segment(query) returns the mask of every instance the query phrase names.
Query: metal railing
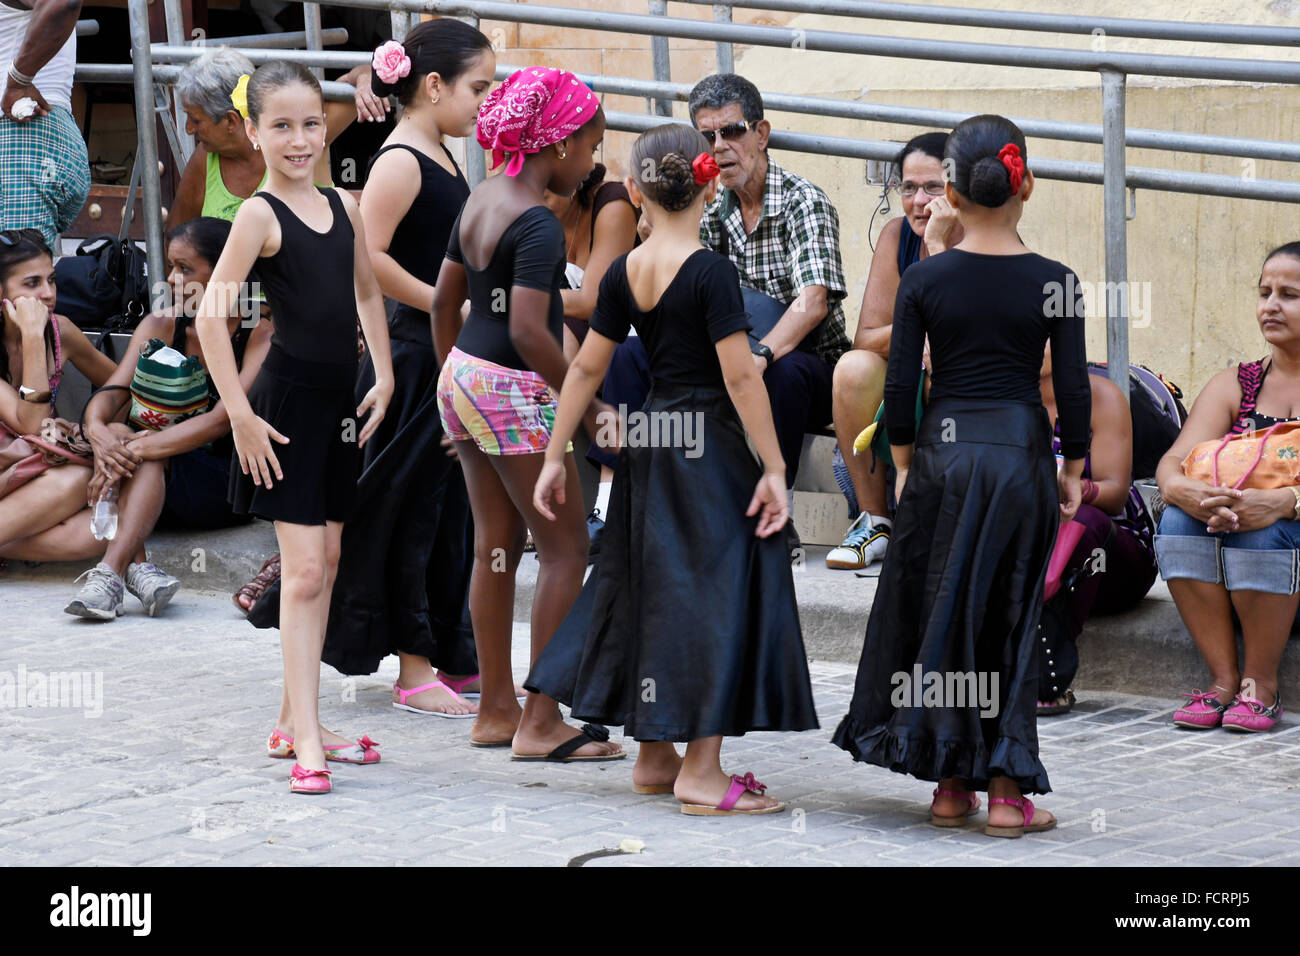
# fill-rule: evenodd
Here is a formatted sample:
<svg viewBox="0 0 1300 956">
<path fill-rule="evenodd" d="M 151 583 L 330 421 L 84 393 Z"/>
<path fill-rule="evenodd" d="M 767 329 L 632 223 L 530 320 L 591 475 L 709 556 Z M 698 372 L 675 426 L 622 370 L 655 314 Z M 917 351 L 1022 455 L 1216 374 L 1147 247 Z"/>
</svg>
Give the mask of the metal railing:
<svg viewBox="0 0 1300 956">
<path fill-rule="evenodd" d="M 578 74 L 597 91 L 647 97 L 647 115 L 606 111 L 608 128 L 637 132 L 673 116 L 672 103 L 686 100 L 691 86 L 669 81 L 668 38 L 715 41 L 719 72 L 734 69 L 733 44 L 800 50 L 1096 73 L 1102 81 L 1101 125 L 1015 118 L 1029 137 L 1102 145 L 1102 163 L 1034 157 L 1031 168 L 1039 178 L 1103 184 L 1107 289 L 1107 350 L 1111 378 L 1127 391 L 1128 337 L 1126 194 L 1135 188 L 1300 203 L 1300 183 L 1126 165 L 1126 146 L 1300 163 L 1300 144 L 1125 127 L 1125 91 L 1129 74 L 1257 83 L 1300 84 L 1300 61 L 1110 52 L 1102 41 L 1088 50 L 892 37 L 846 31 L 810 30 L 732 23 L 733 7 L 872 19 L 1101 36 L 1300 47 L 1300 29 L 1008 12 L 851 0 L 754 0 L 732 3 L 680 0 L 713 7 L 713 21 L 668 17 L 666 0 L 647 0 L 647 15 L 481 0 L 320 0 L 331 5 L 388 11 L 397 37 L 403 37 L 419 13 L 454 15 L 477 26 L 481 19 L 581 28 L 650 37 L 655 81 Z M 149 45 L 145 0 L 130 0 L 133 49 L 150 51 L 133 64 L 141 161 L 151 170 L 158 159 L 149 86 L 174 80 L 175 66 L 202 53 L 179 37 L 179 0 L 167 0 L 168 43 Z M 763 91 L 765 106 L 771 110 L 913 126 L 950 128 L 970 114 L 955 111 L 911 108 Z M 255 63 L 284 58 L 320 68 L 348 69 L 369 59 L 367 54 L 325 50 L 318 3 L 306 3 L 305 50 L 263 47 L 278 35 L 254 39 L 241 50 Z M 778 131 L 770 138 L 773 147 L 827 155 L 888 161 L 897 153 L 896 142 Z M 156 254 L 161 269 L 161 228 L 157 177 L 143 178 L 151 275 Z M 482 152 L 470 149 L 467 173 L 472 184 L 485 174 Z M 345 98 L 346 84 L 327 84 L 327 98 Z M 104 76 L 101 67 L 89 66 L 85 78 Z M 502 65 L 497 74 L 502 78 L 515 68 Z"/>
</svg>

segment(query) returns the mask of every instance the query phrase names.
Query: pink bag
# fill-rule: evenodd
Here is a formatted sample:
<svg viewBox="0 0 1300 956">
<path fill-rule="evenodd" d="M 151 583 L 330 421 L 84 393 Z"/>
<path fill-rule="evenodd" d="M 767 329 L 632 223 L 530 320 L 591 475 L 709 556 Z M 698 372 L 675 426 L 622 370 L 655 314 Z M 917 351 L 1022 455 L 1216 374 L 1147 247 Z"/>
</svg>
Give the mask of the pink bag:
<svg viewBox="0 0 1300 956">
<path fill-rule="evenodd" d="M 1060 526 L 1049 562 L 1043 599 L 1045 604 L 1055 596 L 1061 585 L 1061 579 L 1070 557 L 1073 553 L 1086 529 L 1085 525 L 1072 519 Z"/>
<path fill-rule="evenodd" d="M 92 467 L 94 459 L 74 453 L 70 447 L 32 435 L 20 435 L 0 420 L 0 499 L 50 468 L 67 462 Z M 54 419 L 62 426 L 59 430 L 59 435 L 69 442 L 70 435 L 64 435 L 76 429 L 76 443 L 80 441 L 79 429 L 59 419 Z"/>
</svg>

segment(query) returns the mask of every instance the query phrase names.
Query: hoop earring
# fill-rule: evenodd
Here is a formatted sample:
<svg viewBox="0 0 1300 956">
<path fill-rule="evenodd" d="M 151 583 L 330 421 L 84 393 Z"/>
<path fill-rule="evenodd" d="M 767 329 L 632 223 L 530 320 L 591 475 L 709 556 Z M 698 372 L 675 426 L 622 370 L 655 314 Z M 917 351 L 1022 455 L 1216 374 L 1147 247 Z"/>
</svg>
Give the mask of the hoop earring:
<svg viewBox="0 0 1300 956">
<path fill-rule="evenodd" d="M 439 103 L 440 97 L 433 97 L 435 98 L 431 98 L 431 102 L 433 105 L 437 105 Z"/>
<path fill-rule="evenodd" d="M 254 141 L 253 146 L 253 147 L 255 151 L 260 151 L 260 145 Z"/>
<path fill-rule="evenodd" d="M 565 159 L 567 154 L 557 143 L 556 150 L 557 148 L 558 158 L 561 160 Z"/>
</svg>

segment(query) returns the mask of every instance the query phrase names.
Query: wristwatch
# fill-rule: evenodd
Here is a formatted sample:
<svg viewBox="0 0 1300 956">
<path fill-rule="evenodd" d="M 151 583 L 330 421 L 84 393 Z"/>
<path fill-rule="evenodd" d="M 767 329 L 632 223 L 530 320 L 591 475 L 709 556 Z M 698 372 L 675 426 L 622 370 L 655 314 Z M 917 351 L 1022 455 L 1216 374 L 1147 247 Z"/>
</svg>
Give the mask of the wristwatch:
<svg viewBox="0 0 1300 956">
<path fill-rule="evenodd" d="M 774 355 L 771 349 L 760 341 L 755 340 L 751 340 L 751 352 L 764 358 L 769 369 L 774 361 Z"/>
<path fill-rule="evenodd" d="M 49 389 L 41 391 L 24 386 L 20 386 L 18 391 L 21 400 L 38 404 L 49 403 L 52 399 L 52 393 Z"/>
</svg>

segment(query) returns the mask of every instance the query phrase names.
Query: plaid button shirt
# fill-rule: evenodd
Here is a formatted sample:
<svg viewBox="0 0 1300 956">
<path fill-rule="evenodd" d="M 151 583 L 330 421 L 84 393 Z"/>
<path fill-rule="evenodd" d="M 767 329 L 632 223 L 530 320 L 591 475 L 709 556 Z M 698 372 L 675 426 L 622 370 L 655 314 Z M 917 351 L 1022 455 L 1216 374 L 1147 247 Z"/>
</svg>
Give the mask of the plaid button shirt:
<svg viewBox="0 0 1300 956">
<path fill-rule="evenodd" d="M 704 210 L 699 236 L 704 246 L 722 252 L 724 229 L 727 237 L 727 253 L 739 272 L 741 284 L 756 289 L 790 305 L 806 287 L 817 284 L 826 288 L 828 313 L 806 338 L 807 348 L 832 367 L 850 346 L 841 302 L 847 293 L 840 254 L 838 213 L 824 192 L 811 182 L 786 170 L 769 158 L 761 216 L 752 234 L 746 234 L 740 206 L 732 189 L 720 189 L 718 198 Z"/>
</svg>

